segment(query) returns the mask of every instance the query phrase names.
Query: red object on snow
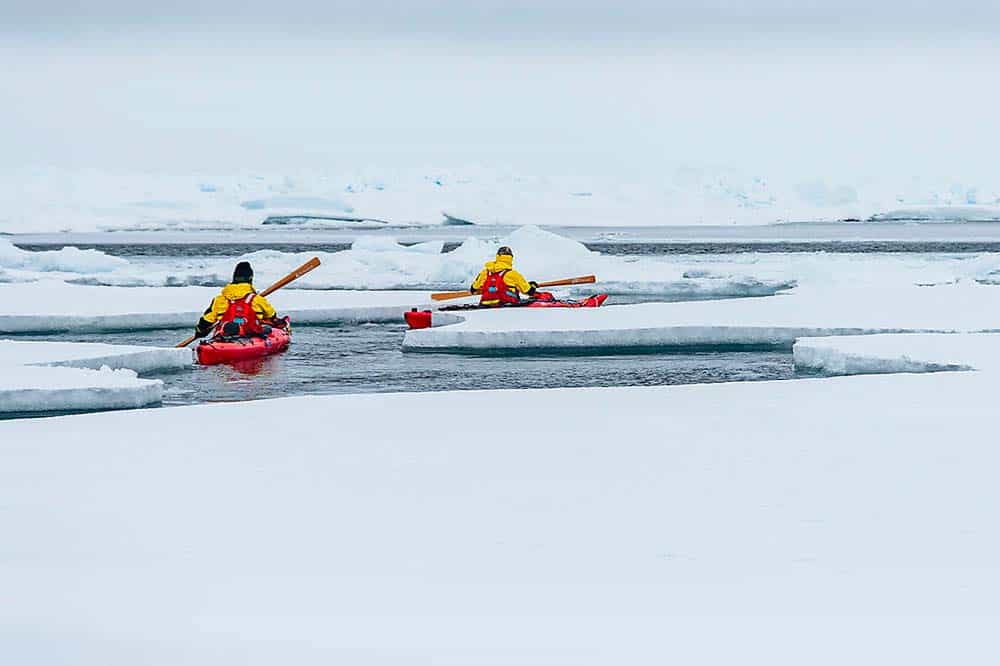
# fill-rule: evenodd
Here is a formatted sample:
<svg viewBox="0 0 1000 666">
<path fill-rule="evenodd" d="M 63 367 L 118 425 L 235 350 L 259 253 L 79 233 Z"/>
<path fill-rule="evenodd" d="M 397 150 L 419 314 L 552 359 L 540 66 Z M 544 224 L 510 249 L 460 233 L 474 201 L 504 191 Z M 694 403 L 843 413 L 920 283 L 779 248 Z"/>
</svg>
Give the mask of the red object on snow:
<svg viewBox="0 0 1000 666">
<path fill-rule="evenodd" d="M 202 341 L 196 349 L 199 364 L 210 365 L 225 363 L 231 363 L 268 356 L 285 350 L 290 344 L 290 332 L 284 329 L 275 327 L 264 337 L 243 337 L 231 339 L 217 338 Z"/>
<path fill-rule="evenodd" d="M 429 310 L 419 311 L 414 308 L 404 313 L 404 318 L 410 329 L 420 329 L 432 327 L 432 312 Z"/>
</svg>

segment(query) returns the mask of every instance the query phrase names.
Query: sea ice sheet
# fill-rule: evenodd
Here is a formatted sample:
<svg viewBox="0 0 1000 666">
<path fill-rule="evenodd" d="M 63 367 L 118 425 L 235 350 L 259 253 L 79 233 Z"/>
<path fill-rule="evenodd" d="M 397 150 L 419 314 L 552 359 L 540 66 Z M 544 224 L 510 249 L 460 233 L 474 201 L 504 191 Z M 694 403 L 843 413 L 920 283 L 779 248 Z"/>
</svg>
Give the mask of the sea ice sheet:
<svg viewBox="0 0 1000 666">
<path fill-rule="evenodd" d="M 838 375 L 931 372 L 945 370 L 975 370 L 995 372 L 1000 369 L 1000 333 L 965 334 L 899 334 L 814 338 L 798 339 L 793 348 L 795 368 L 818 371 L 831 375 Z"/>
<path fill-rule="evenodd" d="M 191 367 L 193 360 L 191 349 L 165 349 L 135 346 L 121 346 L 93 343 L 52 342 L 0 340 L 0 414 L 13 414 L 132 408 L 158 403 L 162 399 L 163 381 L 138 378 L 140 373 L 182 369 Z"/>
<path fill-rule="evenodd" d="M 1000 542 L 995 531 L 1000 453 L 994 443 L 996 376 L 983 372 L 859 377 L 673 387 L 329 396 L 0 423 L 3 555 L 0 584 L 11 603 L 0 604 L 0 640 L 11 659 L 23 663 L 72 653 L 75 664 L 120 666 L 148 662 L 151 646 L 174 662 L 207 666 L 236 653 L 245 664 L 385 663 L 391 634 L 391 663 L 491 664 L 737 663 L 763 653 L 771 663 L 796 664 L 822 646 L 819 664 L 852 663 L 860 653 L 885 663 L 975 663 L 994 648 L 991 630 L 1000 580 Z M 217 436 L 263 420 L 271 424 L 268 437 Z M 496 431 L 495 414 L 514 414 Z"/>
<path fill-rule="evenodd" d="M 463 323 L 406 332 L 403 348 L 412 351 L 456 350 L 477 351 L 532 349 L 559 349 L 745 345 L 777 345 L 790 347 L 798 337 L 904 332 L 968 332 L 1000 330 L 1000 314 L 995 307 L 996 293 L 992 287 L 964 283 L 944 286 L 852 289 L 803 289 L 767 298 L 673 303 L 658 303 L 573 309 L 542 309 L 520 308 L 462 312 Z"/>
</svg>

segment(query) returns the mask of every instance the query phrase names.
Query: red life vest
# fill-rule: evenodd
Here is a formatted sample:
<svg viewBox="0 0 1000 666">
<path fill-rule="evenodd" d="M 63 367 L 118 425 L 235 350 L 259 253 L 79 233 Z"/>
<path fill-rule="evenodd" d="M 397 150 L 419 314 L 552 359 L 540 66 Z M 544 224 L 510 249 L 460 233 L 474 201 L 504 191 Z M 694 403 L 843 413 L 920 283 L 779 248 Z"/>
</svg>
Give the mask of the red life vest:
<svg viewBox="0 0 1000 666">
<path fill-rule="evenodd" d="M 239 336 L 263 335 L 263 328 L 260 320 L 252 305 L 256 294 L 251 292 L 246 297 L 230 301 L 226 311 L 217 322 L 217 331 L 221 332 L 226 323 L 234 322 L 240 326 Z"/>
<path fill-rule="evenodd" d="M 515 304 L 520 303 L 520 299 L 519 292 L 505 282 L 504 277 L 508 270 L 502 270 L 497 272 L 488 272 L 481 289 L 481 304 Z"/>
</svg>

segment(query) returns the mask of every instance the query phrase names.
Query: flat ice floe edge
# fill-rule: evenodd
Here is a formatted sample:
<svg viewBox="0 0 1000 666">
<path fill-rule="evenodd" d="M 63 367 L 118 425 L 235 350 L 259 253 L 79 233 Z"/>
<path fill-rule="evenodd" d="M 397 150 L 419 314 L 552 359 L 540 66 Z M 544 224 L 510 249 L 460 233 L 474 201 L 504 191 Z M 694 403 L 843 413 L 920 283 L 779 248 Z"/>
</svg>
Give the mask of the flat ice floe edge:
<svg viewBox="0 0 1000 666">
<path fill-rule="evenodd" d="M 995 292 L 982 285 L 955 284 L 947 286 L 841 290 L 798 289 L 791 293 L 762 298 L 670 303 L 654 303 L 574 309 L 535 309 L 527 308 L 462 312 L 463 321 L 453 325 L 406 331 L 403 346 L 407 351 L 446 351 L 600 349 L 743 346 L 774 346 L 791 348 L 797 338 L 895 333 L 939 333 L 1000 331 L 1000 314 L 995 306 Z"/>
<path fill-rule="evenodd" d="M 5 415 L 133 408 L 157 404 L 162 400 L 163 382 L 158 379 L 141 379 L 139 374 L 191 368 L 193 359 L 191 350 L 84 343 L 0 340 L 0 415 Z"/>
<path fill-rule="evenodd" d="M 163 381 L 156 379 L 140 379 L 135 371 L 123 368 L 115 370 L 105 366 L 97 370 L 66 367 L 1 367 L 4 376 L 0 383 L 0 417 L 8 416 L 62 412 L 131 409 L 158 404 L 162 401 Z"/>
<path fill-rule="evenodd" d="M 965 370 L 995 371 L 1000 368 L 1000 333 L 909 334 L 872 335 L 855 337 L 830 337 L 804 338 L 795 342 L 793 349 L 795 369 L 814 371 L 830 375 L 913 373 Z"/>
</svg>

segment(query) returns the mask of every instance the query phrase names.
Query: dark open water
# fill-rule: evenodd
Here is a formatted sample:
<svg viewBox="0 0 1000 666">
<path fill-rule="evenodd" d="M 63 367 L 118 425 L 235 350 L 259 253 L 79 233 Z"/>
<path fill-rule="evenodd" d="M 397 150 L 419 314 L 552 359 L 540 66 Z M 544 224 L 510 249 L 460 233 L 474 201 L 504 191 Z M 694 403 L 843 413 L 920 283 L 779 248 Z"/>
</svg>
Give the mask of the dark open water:
<svg viewBox="0 0 1000 666">
<path fill-rule="evenodd" d="M 285 353 L 235 368 L 227 366 L 194 367 L 190 370 L 152 375 L 166 382 L 164 404 L 172 405 L 282 397 L 289 395 L 517 388 L 539 388 L 601 386 L 643 386 L 793 378 L 794 374 L 791 353 L 780 350 L 740 351 L 715 351 L 582 356 L 479 356 L 401 352 L 404 325 L 373 324 L 343 328 L 303 327 L 295 328 L 292 347 Z M 46 336 L 26 336 L 18 339 L 48 339 L 167 346 L 186 336 L 186 331 L 163 330 L 131 333 L 69 334 Z"/>
</svg>

